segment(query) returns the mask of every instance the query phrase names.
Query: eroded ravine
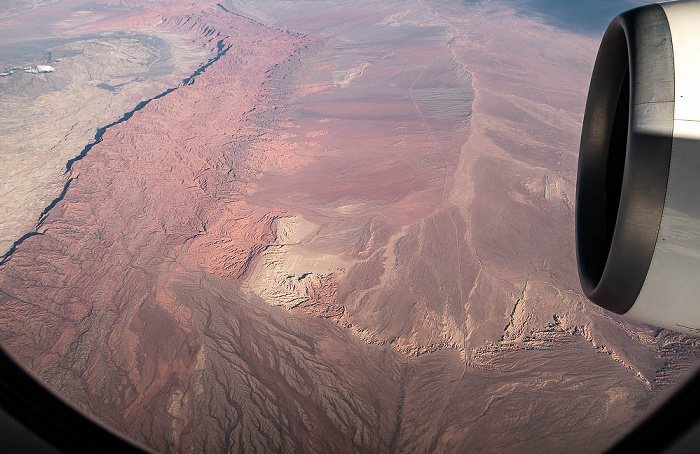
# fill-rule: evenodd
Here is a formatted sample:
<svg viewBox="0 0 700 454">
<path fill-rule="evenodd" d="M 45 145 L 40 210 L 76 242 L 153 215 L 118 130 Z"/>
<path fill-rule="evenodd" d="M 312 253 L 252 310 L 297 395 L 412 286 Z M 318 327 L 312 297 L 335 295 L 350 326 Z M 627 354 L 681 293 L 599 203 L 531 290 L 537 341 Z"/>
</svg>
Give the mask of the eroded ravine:
<svg viewBox="0 0 700 454">
<path fill-rule="evenodd" d="M 122 123 L 128 120 L 137 112 L 153 101 L 161 98 L 176 90 L 179 87 L 173 87 L 162 92 L 151 98 L 139 102 L 134 108 L 127 112 L 119 119 L 107 125 L 98 128 L 93 141 L 89 143 L 82 149 L 78 155 L 68 160 L 65 165 L 66 169 L 65 172 L 67 179 L 60 194 L 47 205 L 40 214 L 35 230 L 26 233 L 13 243 L 8 250 L 0 259 L 0 265 L 6 262 L 11 256 L 19 245 L 26 239 L 38 234 L 43 221 L 51 209 L 64 198 L 74 178 L 70 174 L 73 164 L 85 157 L 92 148 L 101 141 L 104 134 L 109 128 Z M 224 55 L 230 47 L 225 47 L 222 40 L 217 43 L 217 54 L 204 64 L 197 69 L 192 75 L 183 80 L 182 85 L 187 85 L 193 83 L 195 77 L 200 74 L 208 67 Z"/>
</svg>

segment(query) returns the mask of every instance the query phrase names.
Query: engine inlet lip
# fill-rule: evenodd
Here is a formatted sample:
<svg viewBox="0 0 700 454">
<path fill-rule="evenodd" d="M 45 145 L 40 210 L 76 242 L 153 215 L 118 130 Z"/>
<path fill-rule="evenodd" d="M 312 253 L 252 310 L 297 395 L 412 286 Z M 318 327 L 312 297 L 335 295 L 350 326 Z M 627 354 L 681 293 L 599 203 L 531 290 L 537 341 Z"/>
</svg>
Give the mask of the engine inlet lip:
<svg viewBox="0 0 700 454">
<path fill-rule="evenodd" d="M 579 275 L 583 291 L 592 302 L 622 315 L 633 306 L 645 281 L 655 248 L 662 216 L 669 174 L 673 136 L 674 106 L 674 68 L 671 32 L 664 10 L 660 5 L 654 4 L 630 10 L 613 19 L 603 37 L 594 67 L 584 116 L 579 157 L 576 199 L 576 249 Z"/>
</svg>

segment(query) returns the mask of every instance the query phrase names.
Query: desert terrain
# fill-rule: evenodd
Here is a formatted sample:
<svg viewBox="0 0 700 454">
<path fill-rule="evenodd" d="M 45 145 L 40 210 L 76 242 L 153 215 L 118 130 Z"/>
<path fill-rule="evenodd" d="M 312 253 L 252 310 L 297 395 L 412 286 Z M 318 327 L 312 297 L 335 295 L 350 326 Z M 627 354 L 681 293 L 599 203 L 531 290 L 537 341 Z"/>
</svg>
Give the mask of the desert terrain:
<svg viewBox="0 0 700 454">
<path fill-rule="evenodd" d="M 5 255 L 17 238 L 34 228 L 47 207 L 61 193 L 70 163 L 100 138 L 103 129 L 119 121 L 140 103 L 176 86 L 215 54 L 215 49 L 195 44 L 192 39 L 156 25 L 161 19 L 157 15 L 140 17 L 141 28 L 135 30 L 123 27 L 96 33 L 89 31 L 94 21 L 130 21 L 123 12 L 74 10 L 75 5 L 59 5 L 35 10 L 42 18 L 28 18 L 20 13 L 6 18 L 0 36 L 3 46 L 0 54 L 0 128 L 4 143 L 0 147 L 0 215 L 4 219 L 0 226 L 0 254 Z M 37 32 L 30 40 L 25 34 L 36 19 L 49 24 L 55 29 L 57 36 Z M 36 68 L 46 68 L 47 72 L 36 73 Z"/>
<path fill-rule="evenodd" d="M 599 35 L 556 25 L 499 1 L 461 2 L 452 0 L 295 2 L 272 1 L 165 2 L 69 0 L 5 8 L 1 16 L 0 128 L 4 139 L 0 154 L 0 344 L 47 385 L 88 414 L 158 452 L 600 452 L 662 398 L 693 364 L 700 351 L 697 339 L 625 320 L 596 307 L 584 299 L 576 275 L 573 226 L 578 141 L 587 88 Z"/>
</svg>

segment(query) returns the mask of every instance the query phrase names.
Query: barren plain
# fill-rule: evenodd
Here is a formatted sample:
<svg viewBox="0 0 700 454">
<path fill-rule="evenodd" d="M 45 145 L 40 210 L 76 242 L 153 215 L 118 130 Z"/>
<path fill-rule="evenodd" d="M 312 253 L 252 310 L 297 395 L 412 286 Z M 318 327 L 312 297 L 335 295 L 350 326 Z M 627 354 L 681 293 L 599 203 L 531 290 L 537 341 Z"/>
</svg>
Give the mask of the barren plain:
<svg viewBox="0 0 700 454">
<path fill-rule="evenodd" d="M 66 173 L 75 158 L 89 149 L 101 136 L 103 129 L 119 121 L 140 103 L 178 85 L 213 55 L 213 51 L 195 43 L 189 38 L 157 25 L 161 19 L 156 15 L 140 18 L 143 26 L 134 31 L 125 12 L 104 13 L 99 7 L 92 11 L 74 11 L 60 3 L 56 6 L 40 8 L 35 12 L 55 30 L 58 37 L 42 36 L 30 40 L 21 33 L 33 19 L 21 14 L 5 19 L 0 37 L 4 46 L 0 52 L 0 131 L 4 141 L 0 147 L 0 213 L 0 255 L 4 255 L 16 240 L 34 227 L 46 208 L 62 191 Z M 110 31 L 90 32 L 94 20 L 105 21 L 111 19 Z M 31 70 L 41 66 L 52 68 L 51 72 L 35 73 Z"/>
<path fill-rule="evenodd" d="M 92 416 L 159 452 L 598 452 L 607 446 L 659 400 L 695 361 L 700 347 L 696 339 L 620 319 L 586 302 L 578 286 L 573 249 L 574 193 L 578 135 L 598 37 L 557 28 L 496 1 L 469 3 L 448 0 L 297 2 L 104 2 L 97 6 L 75 0 L 38 6 L 0 19 L 32 25 L 47 15 L 56 18 L 51 30 L 17 37 L 17 46 L 32 46 L 32 59 L 0 51 L 5 68 L 55 65 L 52 73 L 17 72 L 0 78 L 3 138 L 0 177 L 0 247 L 7 251 L 0 265 L 0 343 L 44 382 Z"/>
</svg>

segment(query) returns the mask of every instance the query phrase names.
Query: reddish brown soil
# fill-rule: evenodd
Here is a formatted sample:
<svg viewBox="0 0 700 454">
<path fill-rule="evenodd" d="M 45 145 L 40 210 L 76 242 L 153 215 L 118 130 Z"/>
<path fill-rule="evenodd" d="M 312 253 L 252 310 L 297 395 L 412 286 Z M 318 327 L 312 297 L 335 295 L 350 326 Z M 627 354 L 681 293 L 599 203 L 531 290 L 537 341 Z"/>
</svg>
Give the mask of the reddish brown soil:
<svg viewBox="0 0 700 454">
<path fill-rule="evenodd" d="M 161 25 L 222 54 L 192 81 L 150 102 L 125 121 L 107 129 L 101 141 L 71 167 L 65 193 L 30 236 L 21 241 L 0 267 L 0 342 L 50 386 L 91 414 L 156 450 L 166 452 L 420 452 L 585 451 L 603 448 L 689 366 L 698 350 L 692 339 L 619 320 L 584 303 L 577 286 L 572 249 L 573 183 L 582 100 L 596 40 L 563 33 L 507 11 L 442 2 L 339 3 L 333 11 L 318 10 L 314 2 L 261 2 L 145 8 L 86 26 L 85 30 Z M 269 288 L 302 282 L 311 275 L 309 287 L 291 286 L 299 304 L 284 304 L 255 291 L 268 278 Z M 278 230 L 280 219 L 296 216 L 309 224 L 284 234 Z"/>
<path fill-rule="evenodd" d="M 398 369 L 374 358 L 392 354 L 371 352 L 376 374 L 338 374 L 346 365 L 364 361 L 352 357 L 371 353 L 350 335 L 311 319 L 299 330 L 297 321 L 264 304 L 241 300 L 235 285 L 257 253 L 273 240 L 272 220 L 282 212 L 250 206 L 243 197 L 255 168 L 238 138 L 251 127 L 251 112 L 275 108 L 266 101 L 265 83 L 275 85 L 309 43 L 303 36 L 269 28 L 215 7 L 194 16 L 167 16 L 165 23 L 210 45 L 212 35 L 229 50 L 190 84 L 149 103 L 128 121 L 110 128 L 90 153 L 71 167 L 68 190 L 43 221 L 36 235 L 24 240 L 1 269 L 2 307 L 2 344 L 27 364 L 38 376 L 89 412 L 159 451 L 188 451 L 190 447 L 209 452 L 237 445 L 266 450 L 347 451 L 354 443 L 348 433 L 364 418 L 371 418 L 356 443 L 368 450 L 380 450 L 392 428 L 396 393 L 389 388 L 378 401 L 372 383 L 391 382 Z M 321 295 L 329 292 L 325 285 L 316 291 Z"/>
</svg>

